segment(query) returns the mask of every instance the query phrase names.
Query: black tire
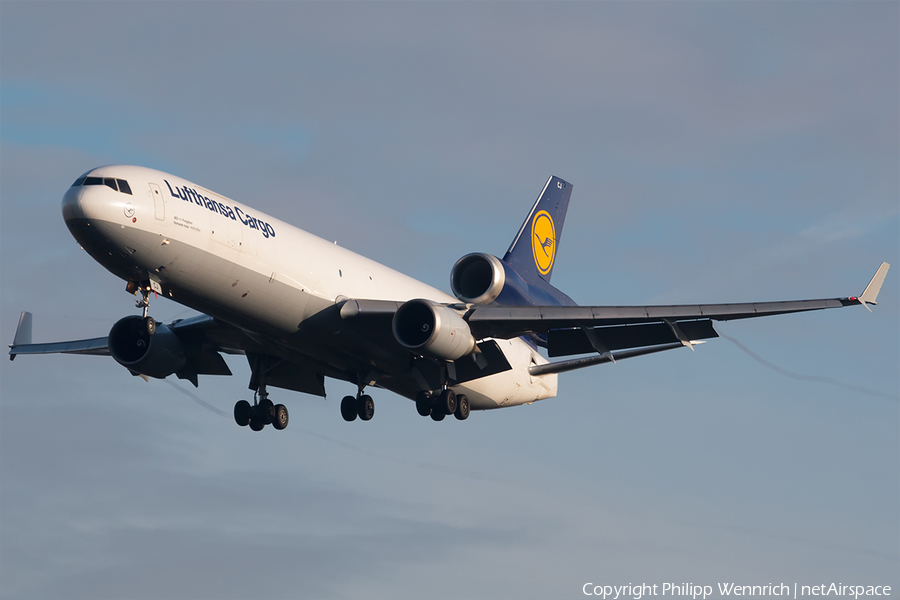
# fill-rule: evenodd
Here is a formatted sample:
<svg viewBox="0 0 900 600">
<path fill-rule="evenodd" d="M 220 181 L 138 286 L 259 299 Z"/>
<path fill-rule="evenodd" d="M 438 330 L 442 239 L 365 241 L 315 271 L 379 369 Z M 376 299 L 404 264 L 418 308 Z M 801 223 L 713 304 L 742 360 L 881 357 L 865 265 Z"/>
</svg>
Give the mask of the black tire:
<svg viewBox="0 0 900 600">
<path fill-rule="evenodd" d="M 256 408 L 258 419 L 265 425 L 272 424 L 274 419 L 274 405 L 272 401 L 265 397 L 264 399 L 260 400 Z"/>
<path fill-rule="evenodd" d="M 265 424 L 256 419 L 251 419 L 249 425 L 251 430 L 256 431 L 260 431 L 264 428 Z"/>
<path fill-rule="evenodd" d="M 355 397 L 351 396 L 345 396 L 341 402 L 341 413 L 344 420 L 348 422 L 354 421 L 357 417 L 357 402 Z"/>
<path fill-rule="evenodd" d="M 432 411 L 432 401 L 430 395 L 426 392 L 422 391 L 417 394 L 416 401 L 416 409 L 419 415 L 425 417 L 429 416 Z"/>
<path fill-rule="evenodd" d="M 457 403 L 456 409 L 454 413 L 455 417 L 459 420 L 463 420 L 467 419 L 470 413 L 470 408 L 469 401 L 466 395 L 461 394 L 456 397 Z"/>
<path fill-rule="evenodd" d="M 154 335 L 156 330 L 156 322 L 152 317 L 148 316 L 143 319 L 144 328 L 148 335 Z"/>
<path fill-rule="evenodd" d="M 441 421 L 445 418 L 445 414 L 439 410 L 433 410 L 430 415 L 433 421 Z"/>
<path fill-rule="evenodd" d="M 438 402 L 438 408 L 446 415 L 454 414 L 457 407 L 457 402 L 456 393 L 449 389 L 441 391 Z"/>
<path fill-rule="evenodd" d="M 277 430 L 282 430 L 287 427 L 289 420 L 289 416 L 286 407 L 282 404 L 278 404 L 274 406 L 273 413 L 273 418 L 272 425 Z"/>
<path fill-rule="evenodd" d="M 239 400 L 234 407 L 234 419 L 238 426 L 247 426 L 250 422 L 251 410 L 251 406 L 247 400 Z"/>
<path fill-rule="evenodd" d="M 369 395 L 361 395 L 358 400 L 358 415 L 362 421 L 368 421 L 373 418 L 375 410 L 374 400 Z"/>
</svg>

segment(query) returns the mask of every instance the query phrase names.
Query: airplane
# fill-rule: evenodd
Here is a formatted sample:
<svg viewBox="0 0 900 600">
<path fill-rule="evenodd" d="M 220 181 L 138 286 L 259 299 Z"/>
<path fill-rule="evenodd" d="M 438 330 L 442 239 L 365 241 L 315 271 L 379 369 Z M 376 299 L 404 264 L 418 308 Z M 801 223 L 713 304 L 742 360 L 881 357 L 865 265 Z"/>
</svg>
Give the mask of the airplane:
<svg viewBox="0 0 900 600">
<path fill-rule="evenodd" d="M 32 343 L 32 313 L 22 312 L 9 356 L 58 353 L 110 356 L 137 377 L 163 379 L 172 375 L 198 385 L 198 375 L 232 375 L 221 354 L 244 355 L 250 364 L 253 401 L 239 400 L 234 407 L 235 423 L 260 432 L 267 424 L 280 431 L 289 424 L 288 408 L 269 399 L 268 388 L 280 388 L 325 397 L 325 377 L 356 384 L 358 394 L 342 398 L 339 411 L 346 421 L 373 419 L 375 405 L 366 387 L 384 388 L 414 401 L 418 414 L 439 421 L 450 415 L 464 421 L 471 412 L 526 404 L 556 396 L 558 373 L 702 343 L 718 336 L 712 322 L 857 305 L 874 305 L 890 265 L 883 263 L 860 296 L 792 301 L 654 306 L 580 306 L 550 283 L 573 185 L 553 175 L 548 179 L 503 258 L 483 253 L 465 254 L 450 272 L 450 295 L 257 210 L 171 174 L 139 166 L 103 166 L 79 176 L 62 197 L 62 214 L 69 231 L 91 257 L 124 282 L 142 313 L 119 318 L 104 337 L 51 343 Z M 162 324 L 148 314 L 152 295 L 161 295 L 203 314 Z"/>
</svg>

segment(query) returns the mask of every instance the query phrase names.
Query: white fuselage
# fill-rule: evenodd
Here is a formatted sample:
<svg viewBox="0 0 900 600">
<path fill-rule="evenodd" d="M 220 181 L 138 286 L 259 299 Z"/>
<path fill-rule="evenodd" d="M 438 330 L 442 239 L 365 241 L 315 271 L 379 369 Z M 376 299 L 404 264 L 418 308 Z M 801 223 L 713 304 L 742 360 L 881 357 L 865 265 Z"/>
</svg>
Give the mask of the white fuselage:
<svg viewBox="0 0 900 600">
<path fill-rule="evenodd" d="M 95 169 L 88 176 L 118 178 L 129 182 L 131 196 L 102 185 L 71 187 L 63 199 L 63 218 L 88 220 L 111 248 L 95 259 L 123 278 L 123 265 L 132 265 L 171 282 L 171 299 L 236 325 L 249 333 L 284 341 L 298 329 L 298 324 L 345 298 L 405 301 L 419 297 L 441 303 L 458 302 L 455 298 L 412 278 L 277 219 L 173 175 L 146 168 L 131 166 L 112 166 Z M 556 395 L 557 375 L 529 376 L 527 366 L 548 362 L 530 345 L 519 339 L 496 340 L 513 369 L 454 387 L 469 396 L 472 409 L 484 409 L 523 404 Z M 308 349 L 314 358 L 315 348 Z"/>
</svg>

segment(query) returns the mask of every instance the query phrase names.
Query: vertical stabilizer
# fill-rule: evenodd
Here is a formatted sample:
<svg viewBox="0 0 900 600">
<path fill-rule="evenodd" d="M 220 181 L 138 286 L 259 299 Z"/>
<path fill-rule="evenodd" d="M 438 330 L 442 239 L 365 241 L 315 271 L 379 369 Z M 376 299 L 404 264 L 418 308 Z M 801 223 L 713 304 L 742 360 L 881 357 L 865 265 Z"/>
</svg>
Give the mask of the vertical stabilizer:
<svg viewBox="0 0 900 600">
<path fill-rule="evenodd" d="M 527 281 L 534 284 L 549 283 L 557 254 L 572 188 L 571 184 L 555 176 L 551 176 L 542 191 L 503 259 L 511 267 Z"/>
</svg>

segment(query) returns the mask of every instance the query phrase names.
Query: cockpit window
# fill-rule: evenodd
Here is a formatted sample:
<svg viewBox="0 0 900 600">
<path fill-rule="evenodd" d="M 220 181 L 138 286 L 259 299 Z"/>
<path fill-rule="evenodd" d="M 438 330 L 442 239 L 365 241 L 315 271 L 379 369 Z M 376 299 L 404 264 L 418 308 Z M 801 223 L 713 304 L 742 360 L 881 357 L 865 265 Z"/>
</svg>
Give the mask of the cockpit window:
<svg viewBox="0 0 900 600">
<path fill-rule="evenodd" d="M 82 176 L 73 183 L 73 187 L 95 185 L 105 185 L 116 191 L 129 195 L 132 195 L 132 191 L 127 181 L 122 179 Z"/>
<path fill-rule="evenodd" d="M 130 195 L 132 194 L 130 187 L 127 181 L 121 179 L 117 179 L 118 186 L 120 192 Z"/>
</svg>

